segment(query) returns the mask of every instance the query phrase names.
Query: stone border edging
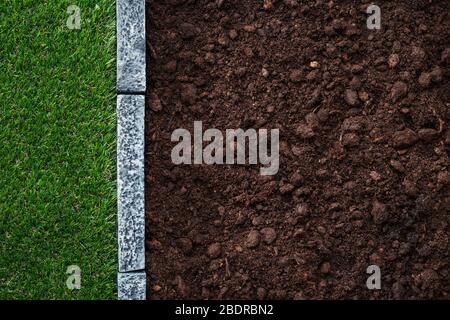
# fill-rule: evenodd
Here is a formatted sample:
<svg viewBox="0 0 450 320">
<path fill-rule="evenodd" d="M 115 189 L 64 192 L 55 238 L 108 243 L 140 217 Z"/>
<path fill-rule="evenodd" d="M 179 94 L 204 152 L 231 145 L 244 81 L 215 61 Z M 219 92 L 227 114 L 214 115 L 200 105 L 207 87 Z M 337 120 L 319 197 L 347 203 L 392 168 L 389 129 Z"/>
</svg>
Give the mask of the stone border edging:
<svg viewBox="0 0 450 320">
<path fill-rule="evenodd" d="M 146 275 L 145 270 L 141 272 L 131 273 L 118 273 L 118 300 L 146 300 Z"/>
<path fill-rule="evenodd" d="M 145 248 L 144 185 L 144 129 L 145 107 L 146 73 L 145 48 L 145 0 L 116 0 L 117 42 L 117 153 L 117 224 L 118 262 L 117 291 L 119 300 L 146 300 Z"/>
<path fill-rule="evenodd" d="M 146 60 L 145 15 L 145 0 L 116 0 L 117 38 L 117 93 L 145 94 L 146 86 Z"/>
</svg>

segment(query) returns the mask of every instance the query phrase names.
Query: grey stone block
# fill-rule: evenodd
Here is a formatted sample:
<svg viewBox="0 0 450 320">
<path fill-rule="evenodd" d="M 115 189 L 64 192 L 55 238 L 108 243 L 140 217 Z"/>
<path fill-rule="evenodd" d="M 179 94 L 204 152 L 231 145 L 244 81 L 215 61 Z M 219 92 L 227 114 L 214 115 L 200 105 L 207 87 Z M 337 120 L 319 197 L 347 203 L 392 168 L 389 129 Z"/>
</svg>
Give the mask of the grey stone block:
<svg viewBox="0 0 450 320">
<path fill-rule="evenodd" d="M 145 269 L 145 239 L 144 206 L 144 117 L 145 97 L 141 95 L 118 95 L 117 100 L 117 177 L 118 199 L 118 252 L 119 272 L 125 272 L 141 270 Z"/>
<path fill-rule="evenodd" d="M 146 276 L 145 272 L 138 272 L 136 273 L 118 273 L 117 286 L 118 284 L 118 300 L 146 300 Z"/>
<path fill-rule="evenodd" d="M 146 49 L 145 30 L 145 0 L 116 0 L 117 30 L 117 91 L 120 93 L 141 93 L 146 91 L 146 69 L 145 53 Z"/>
</svg>

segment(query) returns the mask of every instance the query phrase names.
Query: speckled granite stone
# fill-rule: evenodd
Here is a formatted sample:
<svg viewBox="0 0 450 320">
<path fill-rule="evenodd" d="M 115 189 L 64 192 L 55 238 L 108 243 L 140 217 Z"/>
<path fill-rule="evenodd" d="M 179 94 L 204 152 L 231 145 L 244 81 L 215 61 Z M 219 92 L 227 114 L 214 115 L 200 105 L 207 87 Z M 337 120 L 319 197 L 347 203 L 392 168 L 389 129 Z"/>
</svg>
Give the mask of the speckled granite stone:
<svg viewBox="0 0 450 320">
<path fill-rule="evenodd" d="M 118 300 L 146 300 L 146 276 L 145 272 L 138 272 L 136 273 L 118 273 L 117 286 L 118 284 Z"/>
<path fill-rule="evenodd" d="M 145 39 L 145 0 L 116 0 L 117 28 L 117 91 L 120 93 L 144 93 L 146 88 L 145 53 L 146 44 Z"/>
<path fill-rule="evenodd" d="M 119 272 L 125 272 L 141 270 L 145 269 L 145 239 L 144 206 L 144 105 L 145 97 L 141 95 L 118 95 L 117 100 L 117 128 L 118 132 L 117 143 L 117 177 L 118 199 L 118 252 Z"/>
</svg>

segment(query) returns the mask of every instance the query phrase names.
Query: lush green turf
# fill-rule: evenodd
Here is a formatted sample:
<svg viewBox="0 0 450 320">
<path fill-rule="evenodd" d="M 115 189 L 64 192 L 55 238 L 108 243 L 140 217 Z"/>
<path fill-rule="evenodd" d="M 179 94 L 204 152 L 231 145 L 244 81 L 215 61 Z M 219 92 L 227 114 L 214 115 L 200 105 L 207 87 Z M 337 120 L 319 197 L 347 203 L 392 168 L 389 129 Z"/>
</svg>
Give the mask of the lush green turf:
<svg viewBox="0 0 450 320">
<path fill-rule="evenodd" d="M 115 239 L 115 108 L 114 93 L 115 71 L 115 2 L 111 0 L 0 0 L 0 266 L 0 299 L 105 299 L 114 297 L 116 262 Z M 81 289 L 72 291 L 66 287 L 66 267 L 77 264 L 81 269 Z M 66 26 L 67 8 L 71 3 L 81 7 L 81 30 L 71 30 Z"/>
</svg>

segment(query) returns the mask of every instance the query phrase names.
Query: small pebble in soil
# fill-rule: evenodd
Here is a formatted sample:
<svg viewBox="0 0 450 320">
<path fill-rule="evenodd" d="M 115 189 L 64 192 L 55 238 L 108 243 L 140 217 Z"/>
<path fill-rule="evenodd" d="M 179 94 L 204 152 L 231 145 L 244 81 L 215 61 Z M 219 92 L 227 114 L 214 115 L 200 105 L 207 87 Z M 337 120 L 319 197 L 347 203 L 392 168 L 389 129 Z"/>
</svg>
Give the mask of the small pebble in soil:
<svg viewBox="0 0 450 320">
<path fill-rule="evenodd" d="M 251 57 L 250 58 L 254 56 L 254 53 L 252 49 L 253 48 L 247 47 L 245 48 L 244 49 L 244 53 L 247 57 Z"/>
<path fill-rule="evenodd" d="M 378 172 L 374 171 L 371 171 L 369 174 L 371 178 L 375 181 L 377 181 L 381 180 L 381 176 Z"/>
<path fill-rule="evenodd" d="M 345 132 L 359 132 L 364 131 L 364 130 L 366 126 L 366 121 L 364 117 L 360 116 L 354 116 L 356 117 L 351 117 L 347 118 L 343 121 L 342 128 Z"/>
<path fill-rule="evenodd" d="M 155 239 L 153 240 L 147 240 L 146 243 L 146 248 L 150 250 L 157 250 L 161 248 L 161 242 Z"/>
<path fill-rule="evenodd" d="M 178 66 L 177 60 L 171 60 L 163 66 L 163 70 L 168 73 L 172 74 L 173 73 L 177 70 L 177 64 Z"/>
<path fill-rule="evenodd" d="M 190 292 L 189 288 L 186 284 L 182 277 L 178 275 L 178 276 L 175 277 L 175 283 L 177 287 L 178 291 L 182 297 L 186 298 L 189 296 Z"/>
<path fill-rule="evenodd" d="M 158 292 L 161 291 L 162 287 L 159 285 L 155 285 L 152 287 L 152 291 L 154 292 Z"/>
<path fill-rule="evenodd" d="M 403 165 L 400 161 L 396 160 L 394 160 L 394 159 L 390 161 L 390 164 L 394 170 L 395 169 L 397 172 L 404 173 L 405 171 L 405 169 Z"/>
<path fill-rule="evenodd" d="M 446 145 L 450 145 L 450 130 L 448 130 L 445 135 L 445 139 L 444 142 Z"/>
<path fill-rule="evenodd" d="M 296 217 L 291 216 L 287 217 L 286 221 L 289 225 L 294 226 L 298 223 L 298 218 Z"/>
<path fill-rule="evenodd" d="M 365 91 L 359 91 L 358 93 L 358 97 L 364 102 L 366 102 L 370 100 L 370 98 L 369 93 L 368 93 Z"/>
<path fill-rule="evenodd" d="M 246 239 L 245 244 L 247 248 L 255 248 L 259 245 L 260 241 L 260 234 L 257 230 L 253 230 L 249 232 Z"/>
<path fill-rule="evenodd" d="M 355 90 L 360 88 L 362 84 L 360 78 L 358 76 L 354 76 L 351 80 L 349 84 L 349 85 L 351 89 L 355 89 Z"/>
<path fill-rule="evenodd" d="M 401 81 L 396 81 L 398 82 L 395 82 L 391 89 L 390 96 L 391 99 L 394 103 L 398 101 L 402 98 L 406 96 L 408 92 L 408 88 L 407 84 Z"/>
<path fill-rule="evenodd" d="M 410 109 L 406 107 L 402 107 L 399 111 L 403 114 L 405 114 L 405 115 L 410 113 Z"/>
<path fill-rule="evenodd" d="M 215 62 L 215 57 L 214 53 L 210 52 L 207 52 L 204 59 L 207 63 L 212 64 L 216 63 Z"/>
<path fill-rule="evenodd" d="M 296 209 L 297 213 L 297 215 L 301 218 L 303 218 L 309 215 L 309 208 L 307 204 L 306 203 L 302 203 L 298 205 Z"/>
<path fill-rule="evenodd" d="M 264 78 L 267 78 L 269 76 L 269 72 L 266 68 L 262 68 L 262 69 L 261 73 Z"/>
<path fill-rule="evenodd" d="M 152 111 L 157 112 L 161 111 L 162 109 L 162 105 L 160 100 L 156 93 L 151 93 L 149 99 L 150 103 L 150 107 Z"/>
<path fill-rule="evenodd" d="M 394 68 L 398 65 L 399 61 L 400 61 L 399 56 L 398 54 L 391 54 L 388 59 L 388 64 L 390 68 Z"/>
<path fill-rule="evenodd" d="M 279 266 L 285 266 L 289 264 L 290 260 L 289 256 L 283 256 L 279 258 L 277 262 Z"/>
<path fill-rule="evenodd" d="M 229 38 L 227 36 L 223 35 L 221 36 L 219 36 L 218 40 L 217 40 L 219 44 L 223 47 L 228 47 L 229 45 Z"/>
<path fill-rule="evenodd" d="M 319 120 L 317 116 L 314 112 L 310 112 L 312 113 L 308 113 L 305 117 L 305 119 L 308 125 L 309 126 L 314 130 L 319 128 Z"/>
<path fill-rule="evenodd" d="M 245 25 L 243 28 L 243 30 L 247 32 L 252 33 L 256 31 L 256 27 L 253 25 Z"/>
<path fill-rule="evenodd" d="M 313 70 L 307 74 L 306 79 L 309 81 L 314 81 L 319 80 L 320 75 L 320 71 L 318 70 Z"/>
<path fill-rule="evenodd" d="M 218 243 L 214 243 L 210 245 L 209 245 L 207 249 L 207 254 L 211 259 L 215 259 L 219 257 L 221 254 L 221 245 Z"/>
<path fill-rule="evenodd" d="M 437 178 L 437 187 L 439 190 L 450 184 L 450 173 L 447 171 L 442 171 L 438 173 Z"/>
<path fill-rule="evenodd" d="M 427 72 L 422 72 L 418 79 L 418 82 L 421 87 L 426 88 L 430 86 L 431 82 L 431 74 Z"/>
<path fill-rule="evenodd" d="M 379 57 L 374 61 L 374 65 L 378 67 L 379 67 L 378 70 L 380 67 L 384 67 L 383 66 L 385 63 L 385 58 L 383 57 Z"/>
<path fill-rule="evenodd" d="M 190 39 L 195 37 L 197 33 L 196 27 L 193 25 L 189 23 L 181 23 L 179 27 L 179 30 L 183 39 Z"/>
<path fill-rule="evenodd" d="M 266 10 L 271 10 L 273 7 L 273 1 L 275 0 L 264 0 L 263 5 L 263 9 Z"/>
<path fill-rule="evenodd" d="M 255 226 L 261 225 L 263 224 L 265 220 L 263 216 L 257 216 L 252 219 L 252 224 Z"/>
<path fill-rule="evenodd" d="M 240 67 L 236 69 L 235 72 L 236 76 L 240 78 L 244 76 L 247 72 L 247 68 L 245 67 Z"/>
<path fill-rule="evenodd" d="M 419 191 L 417 187 L 415 182 L 413 180 L 409 179 L 406 178 L 402 183 L 403 190 L 405 194 L 411 198 L 416 198 L 418 194 Z"/>
<path fill-rule="evenodd" d="M 285 184 L 281 185 L 279 189 L 281 194 L 287 194 L 291 193 L 294 189 L 294 186 L 288 183 L 283 183 Z"/>
<path fill-rule="evenodd" d="M 292 8 L 294 8 L 298 6 L 298 1 L 296 0 L 283 0 L 284 4 L 289 7 Z"/>
<path fill-rule="evenodd" d="M 197 89 L 195 85 L 193 84 L 183 84 L 181 87 L 181 98 L 182 102 L 187 104 L 192 105 L 194 104 L 197 98 Z"/>
<path fill-rule="evenodd" d="M 430 73 L 431 79 L 432 81 L 438 83 L 442 81 L 443 77 L 443 73 L 442 69 L 438 66 L 434 68 L 433 69 Z"/>
<path fill-rule="evenodd" d="M 292 70 L 290 74 L 290 80 L 295 83 L 297 83 L 301 81 L 302 79 L 302 74 L 303 74 L 301 70 L 297 69 L 293 70 Z"/>
<path fill-rule="evenodd" d="M 321 100 L 321 93 L 322 89 L 320 86 L 315 89 L 314 90 L 306 105 L 307 108 L 311 108 L 316 106 Z"/>
<path fill-rule="evenodd" d="M 358 96 L 356 92 L 354 90 L 350 89 L 346 89 L 344 93 L 344 99 L 347 104 L 351 106 L 356 106 L 358 103 Z"/>
<path fill-rule="evenodd" d="M 226 0 L 216 0 L 217 7 L 220 9 L 220 7 L 221 9 L 223 5 L 225 1 Z"/>
<path fill-rule="evenodd" d="M 339 202 L 335 202 L 331 204 L 330 205 L 328 209 L 328 211 L 333 212 L 340 211 L 344 208 L 342 206 Z"/>
<path fill-rule="evenodd" d="M 418 140 L 418 137 L 414 131 L 410 129 L 403 129 L 405 130 L 395 132 L 392 137 L 392 142 L 394 147 L 400 149 L 410 147 L 415 144 Z"/>
<path fill-rule="evenodd" d="M 261 231 L 261 233 L 263 240 L 266 244 L 272 244 L 275 240 L 277 236 L 275 229 L 271 228 L 263 228 Z"/>
<path fill-rule="evenodd" d="M 315 136 L 315 134 L 311 127 L 309 125 L 305 124 L 299 124 L 296 129 L 296 133 L 300 138 L 305 139 L 309 139 Z"/>
<path fill-rule="evenodd" d="M 235 29 L 231 29 L 233 30 L 230 30 L 229 35 L 230 39 L 235 40 L 238 36 L 238 34 L 236 30 Z"/>
<path fill-rule="evenodd" d="M 258 288 L 257 291 L 257 297 L 260 301 L 261 300 L 265 299 L 266 295 L 266 290 L 263 288 Z"/>
<path fill-rule="evenodd" d="M 418 285 L 423 289 L 433 288 L 440 283 L 439 282 L 439 276 L 434 270 L 430 269 L 426 269 L 419 274 L 413 277 L 415 281 L 416 285 Z"/>
<path fill-rule="evenodd" d="M 322 226 L 318 226 L 317 229 L 318 232 L 323 235 L 327 233 L 325 232 L 327 232 L 325 227 Z"/>
<path fill-rule="evenodd" d="M 305 300 L 304 293 L 300 291 L 301 292 L 296 292 L 294 295 L 293 300 L 299 301 L 301 300 Z"/>
<path fill-rule="evenodd" d="M 223 266 L 223 262 L 222 259 L 212 259 L 209 266 L 209 270 L 214 272 L 221 268 Z"/>
<path fill-rule="evenodd" d="M 446 48 L 441 54 L 441 61 L 444 63 L 446 63 L 450 61 L 450 48 Z"/>
<path fill-rule="evenodd" d="M 205 61 L 203 57 L 199 56 L 197 56 L 194 60 L 195 65 L 199 67 L 200 68 L 204 68 L 205 66 Z"/>
<path fill-rule="evenodd" d="M 329 117 L 329 111 L 326 109 L 320 109 L 317 113 L 317 117 L 321 123 L 326 123 L 328 121 Z"/>
<path fill-rule="evenodd" d="M 306 233 L 305 232 L 303 228 L 298 228 L 300 229 L 296 229 L 293 235 L 294 239 L 296 237 L 304 237 L 302 236 Z"/>
<path fill-rule="evenodd" d="M 415 68 L 418 68 L 422 66 L 426 58 L 426 54 L 424 50 L 420 47 L 416 46 L 414 46 L 411 48 L 411 52 L 410 56 L 412 64 Z"/>
<path fill-rule="evenodd" d="M 303 176 L 301 175 L 299 171 L 296 171 L 290 176 L 289 181 L 291 184 L 297 187 L 301 185 L 301 184 L 304 180 Z"/>
<path fill-rule="evenodd" d="M 430 128 L 423 128 L 418 130 L 418 135 L 420 139 L 426 142 L 429 142 L 433 140 L 439 136 L 439 132 L 437 130 Z"/>
<path fill-rule="evenodd" d="M 325 26 L 324 29 L 325 34 L 329 36 L 332 36 L 336 34 L 334 28 L 332 26 L 328 25 L 329 26 Z"/>
<path fill-rule="evenodd" d="M 401 299 L 404 293 L 404 289 L 403 285 L 399 282 L 395 282 L 392 286 L 392 290 L 394 298 L 395 299 Z"/>
<path fill-rule="evenodd" d="M 331 266 L 329 262 L 325 262 L 320 266 L 320 270 L 323 274 L 327 274 L 330 273 L 331 269 Z"/>
<path fill-rule="evenodd" d="M 360 137 L 355 133 L 347 133 L 343 135 L 342 140 L 342 144 L 346 147 L 354 147 L 359 145 L 360 141 Z"/>
<path fill-rule="evenodd" d="M 319 62 L 317 61 L 311 61 L 310 63 L 310 67 L 314 69 L 319 68 L 320 66 Z"/>
<path fill-rule="evenodd" d="M 352 65 L 351 68 L 351 72 L 354 74 L 359 74 L 363 72 L 364 71 L 364 67 L 362 65 L 356 64 L 357 65 Z"/>
<path fill-rule="evenodd" d="M 382 203 L 377 200 L 375 200 L 372 205 L 372 209 L 371 213 L 375 223 L 377 224 L 381 224 L 387 220 L 389 216 L 388 213 L 386 205 Z"/>
</svg>

